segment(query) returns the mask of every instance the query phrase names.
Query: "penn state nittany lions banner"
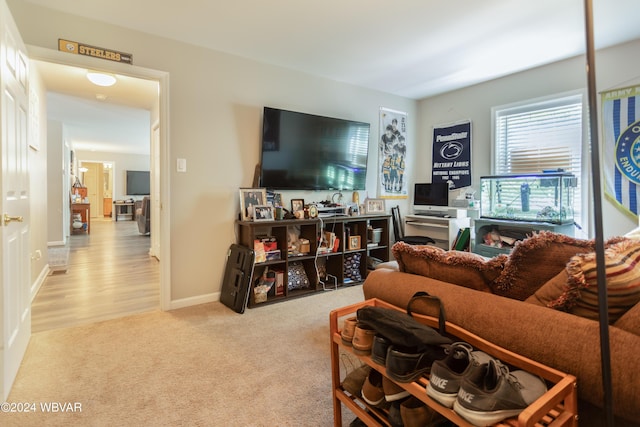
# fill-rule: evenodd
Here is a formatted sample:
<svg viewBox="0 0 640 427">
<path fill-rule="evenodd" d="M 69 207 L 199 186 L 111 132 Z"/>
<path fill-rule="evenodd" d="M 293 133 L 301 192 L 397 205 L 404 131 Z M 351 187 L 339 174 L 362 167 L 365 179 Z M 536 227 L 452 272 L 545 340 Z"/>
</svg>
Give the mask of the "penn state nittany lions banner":
<svg viewBox="0 0 640 427">
<path fill-rule="evenodd" d="M 471 122 L 467 121 L 460 123 L 438 127 L 434 127 L 433 138 L 433 144 L 432 183 L 445 182 L 449 184 L 449 190 L 471 186 Z"/>
<path fill-rule="evenodd" d="M 637 216 L 639 207 L 640 191 L 640 85 L 602 92 L 603 143 L 605 184 L 605 195 L 627 214 Z"/>
</svg>

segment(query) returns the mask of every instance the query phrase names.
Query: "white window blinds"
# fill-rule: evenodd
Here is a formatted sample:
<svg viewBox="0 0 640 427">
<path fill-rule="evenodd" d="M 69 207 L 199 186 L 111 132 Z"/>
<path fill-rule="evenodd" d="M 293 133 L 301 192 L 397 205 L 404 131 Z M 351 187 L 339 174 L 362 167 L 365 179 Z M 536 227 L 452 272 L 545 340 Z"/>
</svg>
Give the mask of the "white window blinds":
<svg viewBox="0 0 640 427">
<path fill-rule="evenodd" d="M 582 212 L 581 188 L 584 184 L 584 177 L 582 169 L 582 112 L 582 95 L 578 94 L 554 99 L 506 107 L 497 107 L 493 109 L 494 121 L 494 175 L 513 174 L 540 173 L 545 170 L 553 170 L 562 169 L 578 177 L 578 187 L 575 192 L 575 218 L 580 223 Z"/>
<path fill-rule="evenodd" d="M 495 145 L 495 174 L 530 173 L 538 173 L 544 170 L 561 168 L 580 177 L 582 145 L 582 100 L 580 95 L 577 95 L 552 101 L 496 110 L 495 115 L 496 136 Z"/>
</svg>

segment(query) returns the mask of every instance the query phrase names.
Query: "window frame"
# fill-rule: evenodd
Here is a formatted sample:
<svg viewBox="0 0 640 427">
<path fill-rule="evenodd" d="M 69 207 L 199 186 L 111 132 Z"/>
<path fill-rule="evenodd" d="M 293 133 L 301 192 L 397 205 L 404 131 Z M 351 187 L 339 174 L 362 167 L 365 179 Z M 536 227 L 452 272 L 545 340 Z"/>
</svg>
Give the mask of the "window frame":
<svg viewBox="0 0 640 427">
<path fill-rule="evenodd" d="M 591 212 L 591 188 L 590 155 L 587 104 L 587 95 L 586 90 L 576 90 L 507 104 L 491 107 L 491 175 L 498 175 L 498 121 L 499 117 L 510 114 L 517 114 L 529 111 L 535 111 L 555 106 L 568 104 L 567 100 L 573 99 L 581 103 L 581 135 L 580 148 L 581 152 L 580 163 L 580 173 L 576 175 L 579 181 L 579 194 L 575 194 L 579 201 L 579 206 L 575 206 L 579 211 L 579 215 L 574 218 L 580 228 L 575 227 L 575 237 L 591 238 L 593 231 Z"/>
</svg>

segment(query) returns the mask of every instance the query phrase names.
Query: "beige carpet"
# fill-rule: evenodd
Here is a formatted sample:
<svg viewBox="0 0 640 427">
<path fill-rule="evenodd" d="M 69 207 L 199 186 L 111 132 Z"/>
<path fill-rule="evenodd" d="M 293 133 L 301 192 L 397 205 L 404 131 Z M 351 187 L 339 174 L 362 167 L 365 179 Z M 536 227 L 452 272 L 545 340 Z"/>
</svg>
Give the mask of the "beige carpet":
<svg viewBox="0 0 640 427">
<path fill-rule="evenodd" d="M 239 315 L 218 302 L 169 312 L 154 312 L 72 328 L 41 332 L 33 335 L 8 402 L 34 402 L 37 408 L 36 413 L 14 414 L 0 413 L 0 424 L 4 426 L 183 426 L 329 426 L 333 424 L 331 391 L 328 317 L 330 310 L 363 300 L 361 285 L 248 310 Z M 40 404 L 50 402 L 70 403 L 82 412 L 43 413 Z M 344 419 L 354 418 L 347 410 Z"/>
</svg>

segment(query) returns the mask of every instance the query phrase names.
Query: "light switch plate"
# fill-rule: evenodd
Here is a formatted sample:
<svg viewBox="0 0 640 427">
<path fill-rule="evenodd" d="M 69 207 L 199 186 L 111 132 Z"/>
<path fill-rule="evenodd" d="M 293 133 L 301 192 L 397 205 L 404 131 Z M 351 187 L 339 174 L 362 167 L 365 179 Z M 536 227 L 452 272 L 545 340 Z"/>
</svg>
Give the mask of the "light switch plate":
<svg viewBox="0 0 640 427">
<path fill-rule="evenodd" d="M 182 158 L 178 158 L 177 161 L 177 172 L 186 172 L 187 168 L 186 161 L 186 159 Z"/>
</svg>

